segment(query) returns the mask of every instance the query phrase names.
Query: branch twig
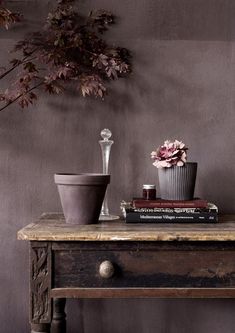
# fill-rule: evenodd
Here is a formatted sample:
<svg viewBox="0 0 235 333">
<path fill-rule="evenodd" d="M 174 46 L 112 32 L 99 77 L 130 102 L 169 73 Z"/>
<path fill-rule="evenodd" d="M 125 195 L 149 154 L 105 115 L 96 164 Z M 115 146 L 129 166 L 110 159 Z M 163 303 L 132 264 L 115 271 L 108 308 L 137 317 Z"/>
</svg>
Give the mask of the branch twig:
<svg viewBox="0 0 235 333">
<path fill-rule="evenodd" d="M 27 62 L 35 59 L 37 57 L 34 57 L 30 59 L 27 58 L 30 57 L 34 51 L 31 54 L 23 58 L 21 62 L 15 65 L 11 68 L 7 70 L 7 71 L 0 75 L 0 80 L 2 79 L 15 69 L 17 67 L 21 65 L 22 65 Z"/>
<path fill-rule="evenodd" d="M 21 94 L 14 99 L 8 102 L 4 107 L 0 108 L 0 112 L 2 111 L 9 106 L 14 103 L 25 94 L 23 93 Z M 36 89 L 42 85 L 43 83 L 43 81 L 42 81 L 36 85 L 28 90 L 27 91 L 26 93 L 28 93 Z"/>
</svg>

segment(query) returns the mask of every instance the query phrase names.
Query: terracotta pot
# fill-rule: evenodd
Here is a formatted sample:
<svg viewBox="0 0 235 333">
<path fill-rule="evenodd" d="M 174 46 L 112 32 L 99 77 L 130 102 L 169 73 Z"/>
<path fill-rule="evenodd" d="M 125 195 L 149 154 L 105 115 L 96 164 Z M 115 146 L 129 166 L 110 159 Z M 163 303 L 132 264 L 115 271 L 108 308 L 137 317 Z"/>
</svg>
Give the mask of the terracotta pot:
<svg viewBox="0 0 235 333">
<path fill-rule="evenodd" d="M 67 223 L 84 225 L 87 224 L 93 224 L 98 222 L 99 217 L 107 186 L 110 182 L 110 175 L 87 173 L 88 174 L 55 174 L 54 178 L 57 185 L 60 197 L 64 215 Z"/>
<path fill-rule="evenodd" d="M 192 200 L 194 197 L 194 191 L 196 179 L 197 169 L 197 163 L 193 163 L 188 162 L 184 166 L 180 167 L 176 166 L 173 166 L 169 168 L 164 168 L 158 169 L 159 182 L 161 197 L 162 199 L 171 200 Z"/>
</svg>

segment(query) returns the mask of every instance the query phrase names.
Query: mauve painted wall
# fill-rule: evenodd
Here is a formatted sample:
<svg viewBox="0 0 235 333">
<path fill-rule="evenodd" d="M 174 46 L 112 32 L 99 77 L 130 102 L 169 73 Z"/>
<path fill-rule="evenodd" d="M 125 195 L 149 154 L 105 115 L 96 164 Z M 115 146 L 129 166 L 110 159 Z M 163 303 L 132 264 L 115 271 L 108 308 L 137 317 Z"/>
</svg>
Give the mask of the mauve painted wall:
<svg viewBox="0 0 235 333">
<path fill-rule="evenodd" d="M 72 172 L 101 171 L 100 149 L 98 143 L 100 129 L 107 127 L 112 130 L 115 143 L 112 150 L 110 169 L 112 176 L 112 183 L 110 187 L 110 204 L 112 212 L 118 212 L 120 199 L 128 199 L 141 192 L 141 184 L 156 181 L 156 172 L 149 159 L 150 152 L 166 138 L 178 138 L 184 140 L 190 148 L 190 159 L 199 163 L 196 194 L 216 202 L 223 212 L 235 212 L 234 102 L 235 90 L 235 0 L 81 0 L 80 5 L 86 12 L 93 7 L 111 9 L 120 19 L 109 35 L 110 39 L 131 49 L 133 53 L 134 72 L 130 79 L 114 83 L 110 95 L 105 102 L 90 100 L 68 95 L 56 98 L 42 97 L 36 107 L 23 111 L 15 106 L 0 114 L 0 264 L 0 333 L 24 333 L 29 331 L 28 320 L 28 244 L 16 240 L 16 232 L 43 212 L 61 210 L 57 192 L 52 176 L 56 172 Z M 68 301 L 68 332 L 89 333 L 230 333 L 234 332 L 235 301 L 231 300 L 110 300 Z M 24 31 L 37 28 L 47 11 L 48 1 L 11 1 L 11 6 L 24 10 L 27 22 L 18 29 L 12 29 L 9 33 L 0 32 L 0 64 L 7 64 L 8 50 Z"/>
</svg>

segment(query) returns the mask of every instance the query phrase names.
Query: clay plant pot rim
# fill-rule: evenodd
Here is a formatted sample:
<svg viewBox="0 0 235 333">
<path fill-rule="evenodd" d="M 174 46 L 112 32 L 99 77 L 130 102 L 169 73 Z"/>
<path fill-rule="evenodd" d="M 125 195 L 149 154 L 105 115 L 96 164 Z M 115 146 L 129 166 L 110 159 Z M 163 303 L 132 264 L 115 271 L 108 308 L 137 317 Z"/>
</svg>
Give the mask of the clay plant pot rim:
<svg viewBox="0 0 235 333">
<path fill-rule="evenodd" d="M 102 185 L 109 184 L 110 182 L 110 175 L 101 174 L 97 173 L 88 173 L 74 174 L 62 173 L 58 173 L 54 175 L 54 177 L 55 183 L 61 185 L 82 185 L 86 186 L 87 185 Z"/>
</svg>

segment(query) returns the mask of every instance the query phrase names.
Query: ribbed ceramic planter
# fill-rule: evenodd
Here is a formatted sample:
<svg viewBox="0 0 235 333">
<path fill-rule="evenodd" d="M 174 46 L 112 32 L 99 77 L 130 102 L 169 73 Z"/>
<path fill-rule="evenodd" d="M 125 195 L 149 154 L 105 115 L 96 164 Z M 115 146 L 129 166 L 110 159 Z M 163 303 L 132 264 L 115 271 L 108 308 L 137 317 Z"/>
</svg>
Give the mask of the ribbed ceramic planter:
<svg viewBox="0 0 235 333">
<path fill-rule="evenodd" d="M 183 167 L 174 166 L 167 168 L 162 168 L 158 169 L 159 182 L 161 197 L 162 199 L 171 200 L 192 200 L 194 196 L 194 192 L 197 170 L 197 163 L 186 163 Z"/>
<path fill-rule="evenodd" d="M 98 222 L 99 217 L 107 186 L 110 181 L 110 175 L 98 174 L 55 174 L 54 178 L 57 185 L 60 197 L 64 215 L 67 223 L 84 225 L 87 224 L 93 224 Z"/>
</svg>

